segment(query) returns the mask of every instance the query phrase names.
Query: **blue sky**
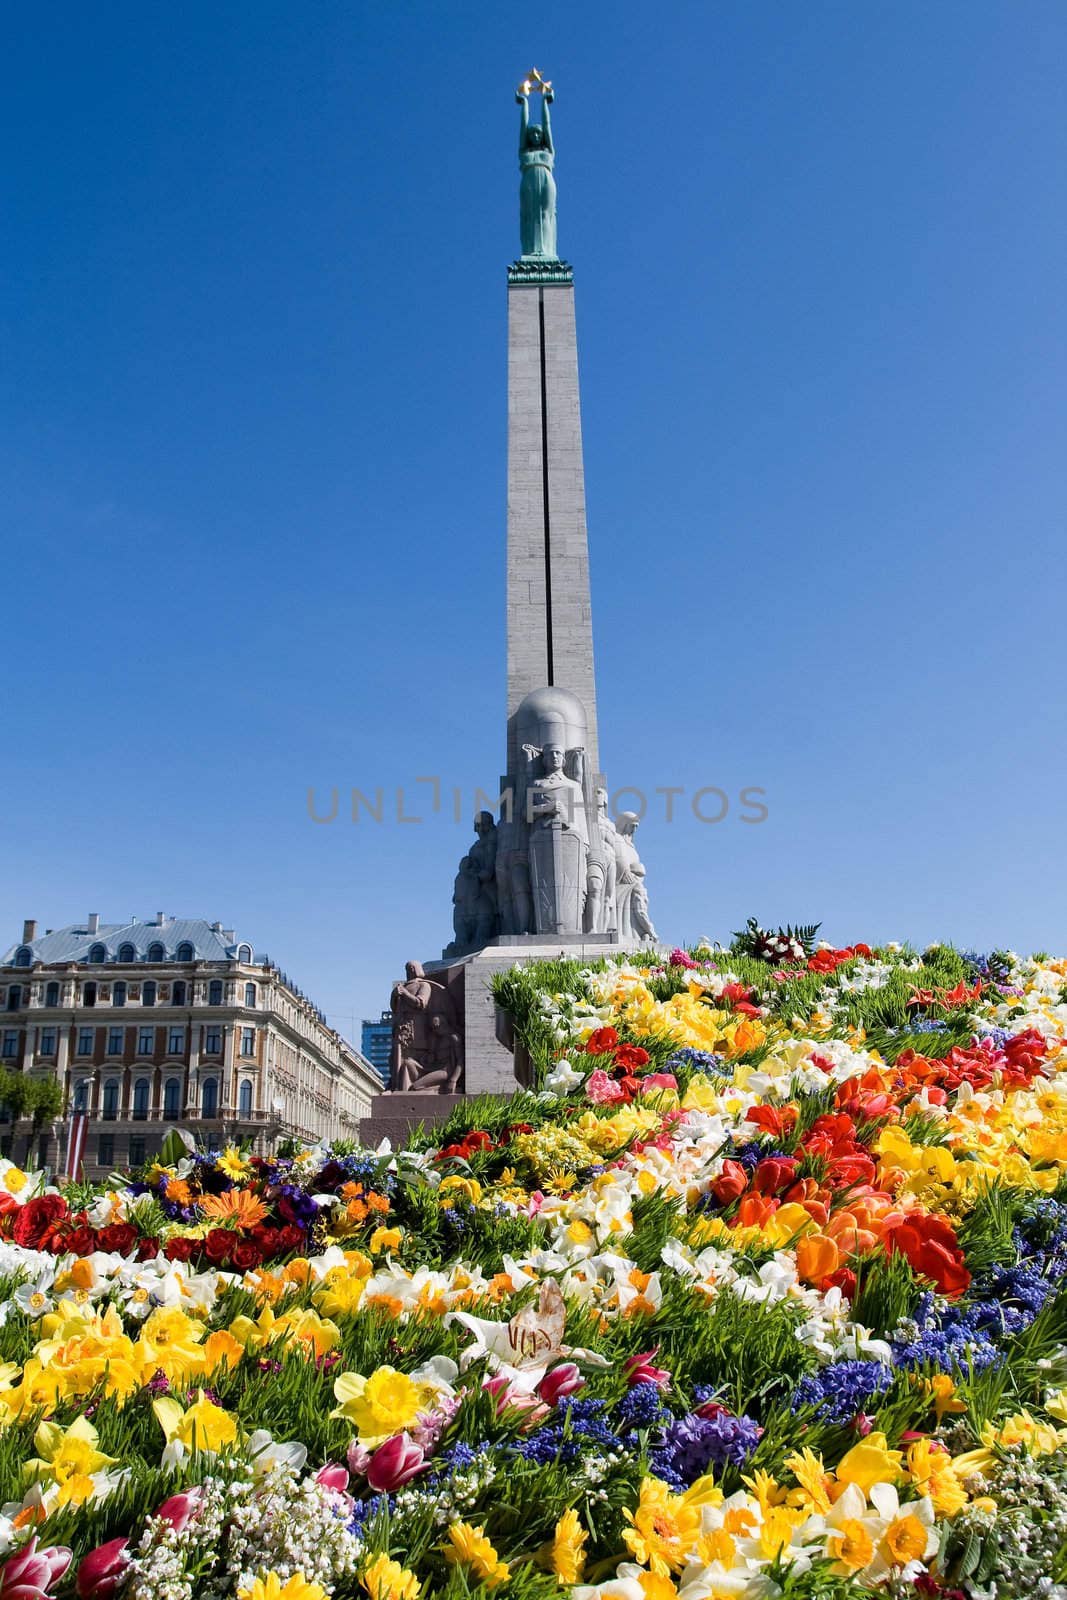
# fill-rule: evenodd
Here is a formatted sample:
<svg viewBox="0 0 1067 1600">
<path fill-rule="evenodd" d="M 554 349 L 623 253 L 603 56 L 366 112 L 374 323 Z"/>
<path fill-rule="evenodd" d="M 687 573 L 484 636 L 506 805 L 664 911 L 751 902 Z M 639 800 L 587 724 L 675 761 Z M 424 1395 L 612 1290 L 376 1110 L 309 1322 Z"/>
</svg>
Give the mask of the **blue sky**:
<svg viewBox="0 0 1067 1600">
<path fill-rule="evenodd" d="M 1060 2 L 581 4 L 114 4 L 61 4 L 9 19 L 3 90 L 0 502 L 5 547 L 2 943 L 34 915 L 42 926 L 167 912 L 221 919 L 277 957 L 344 1030 L 381 1008 L 406 956 L 433 957 L 450 935 L 451 880 L 470 831 L 416 799 L 419 774 L 467 794 L 499 777 L 504 749 L 505 265 L 517 252 L 516 81 L 533 64 L 554 78 L 560 249 L 575 265 L 603 763 L 614 785 L 639 784 L 651 797 L 640 840 L 659 932 L 672 941 L 730 934 L 751 912 L 764 922 L 821 920 L 833 940 L 945 937 L 1065 950 L 1063 655 L 1067 276 L 1067 13 Z M 391 822 L 345 821 L 348 793 L 381 786 Z M 705 785 L 731 797 L 720 824 L 698 823 L 689 801 Z M 306 794 L 342 790 L 338 822 L 312 824 Z M 741 822 L 743 787 L 765 789 L 766 822 Z M 657 785 L 686 788 L 669 825 Z M 396 822 L 397 786 L 423 822 Z"/>
</svg>

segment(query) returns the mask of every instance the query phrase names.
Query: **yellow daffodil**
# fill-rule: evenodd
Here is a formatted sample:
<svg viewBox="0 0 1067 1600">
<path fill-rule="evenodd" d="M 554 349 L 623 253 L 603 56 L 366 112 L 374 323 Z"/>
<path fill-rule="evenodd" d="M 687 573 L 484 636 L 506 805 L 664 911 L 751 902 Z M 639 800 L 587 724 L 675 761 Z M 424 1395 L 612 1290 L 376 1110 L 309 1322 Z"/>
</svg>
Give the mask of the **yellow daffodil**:
<svg viewBox="0 0 1067 1600">
<path fill-rule="evenodd" d="M 464 1567 L 491 1590 L 507 1582 L 510 1577 L 510 1570 L 506 1563 L 502 1562 L 492 1544 L 485 1536 L 484 1527 L 475 1527 L 465 1522 L 458 1522 L 449 1527 L 447 1543 L 442 1547 L 447 1561 L 451 1564 Z"/>
<path fill-rule="evenodd" d="M 260 1577 L 256 1577 L 251 1586 L 237 1590 L 238 1600 L 327 1600 L 327 1592 L 320 1584 L 306 1579 L 299 1571 L 284 1580 L 273 1570 Z"/>
<path fill-rule="evenodd" d="M 51 1481 L 59 1488 L 58 1505 L 81 1504 L 92 1497 L 94 1490 L 94 1475 L 115 1464 L 115 1459 L 98 1450 L 98 1432 L 85 1417 L 79 1417 L 66 1429 L 52 1422 L 41 1422 L 33 1438 L 40 1457 L 24 1462 L 23 1474 L 26 1482 Z"/>
<path fill-rule="evenodd" d="M 372 1449 L 391 1436 L 411 1428 L 431 1398 L 405 1374 L 389 1366 L 382 1366 L 368 1378 L 352 1373 L 342 1373 L 334 1382 L 334 1394 L 339 1404 L 330 1416 L 342 1417 L 355 1427 L 360 1443 Z"/>
<path fill-rule="evenodd" d="M 215 1453 L 236 1442 L 239 1436 L 237 1420 L 227 1411 L 205 1398 L 201 1389 L 192 1404 L 185 1408 L 173 1397 L 164 1397 L 153 1402 L 153 1411 L 162 1428 L 168 1445 L 176 1443 L 191 1453 L 206 1451 Z"/>
<path fill-rule="evenodd" d="M 382 1553 L 369 1563 L 360 1574 L 360 1582 L 371 1600 L 416 1600 L 422 1586 L 413 1573 Z"/>
</svg>

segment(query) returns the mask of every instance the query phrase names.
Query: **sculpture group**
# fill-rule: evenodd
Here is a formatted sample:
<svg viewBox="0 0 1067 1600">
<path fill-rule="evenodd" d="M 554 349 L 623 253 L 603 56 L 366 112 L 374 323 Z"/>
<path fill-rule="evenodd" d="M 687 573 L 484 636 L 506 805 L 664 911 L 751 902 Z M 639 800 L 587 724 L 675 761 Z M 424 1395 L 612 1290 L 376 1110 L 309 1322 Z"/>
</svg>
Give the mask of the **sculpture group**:
<svg viewBox="0 0 1067 1600">
<path fill-rule="evenodd" d="M 500 824 L 485 810 L 475 819 L 476 842 L 459 863 L 454 895 L 454 937 L 444 956 L 459 956 L 480 948 L 498 936 L 558 935 L 567 940 L 591 938 L 623 943 L 654 943 L 656 936 L 649 913 L 644 870 L 633 838 L 640 819 L 631 811 L 611 820 L 607 792 L 585 768 L 585 712 L 575 695 L 555 687 L 538 690 L 527 696 L 510 722 L 508 745 L 517 759 L 503 786 Z"/>
<path fill-rule="evenodd" d="M 597 943 L 625 948 L 655 942 L 642 863 L 634 839 L 640 818 L 630 811 L 611 818 L 607 791 L 596 766 L 595 705 L 585 552 L 584 479 L 569 506 L 558 507 L 550 456 L 569 464 L 582 451 L 574 390 L 559 388 L 566 363 L 578 378 L 573 318 L 573 273 L 557 256 L 555 153 L 550 122 L 551 84 L 534 70 L 518 87 L 521 257 L 509 270 L 509 437 L 519 440 L 515 495 L 509 466 L 509 706 L 506 771 L 501 784 L 499 817 L 484 809 L 474 819 L 475 840 L 458 865 L 453 892 L 453 938 L 429 976 L 418 962 L 408 962 L 406 978 L 393 987 L 393 1091 L 458 1093 L 463 1081 L 463 1039 L 468 1038 L 472 1005 L 484 1002 L 470 963 L 463 963 L 464 985 L 449 989 L 463 959 L 496 944 L 542 946 L 558 938 L 560 948 Z M 530 122 L 531 94 L 542 94 L 541 123 Z M 556 681 L 564 662 L 582 697 Z M 469 993 L 463 1015 L 459 1017 L 453 995 Z M 586 600 L 577 584 L 575 566 L 585 569 Z M 556 543 L 553 514 L 565 531 Z M 540 368 L 540 386 L 525 379 Z M 520 670 L 513 674 L 512 647 Z"/>
</svg>

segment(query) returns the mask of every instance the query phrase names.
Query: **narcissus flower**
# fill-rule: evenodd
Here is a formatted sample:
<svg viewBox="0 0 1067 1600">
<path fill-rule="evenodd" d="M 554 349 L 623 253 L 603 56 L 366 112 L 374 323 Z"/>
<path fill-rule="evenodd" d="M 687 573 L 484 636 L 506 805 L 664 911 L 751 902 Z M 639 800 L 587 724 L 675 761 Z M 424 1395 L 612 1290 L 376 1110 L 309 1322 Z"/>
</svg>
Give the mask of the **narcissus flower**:
<svg viewBox="0 0 1067 1600">
<path fill-rule="evenodd" d="M 458 1522 L 449 1527 L 447 1543 L 442 1547 L 447 1561 L 451 1564 L 464 1567 L 485 1584 L 491 1590 L 508 1581 L 510 1577 L 510 1570 L 507 1564 L 501 1561 L 495 1549 L 484 1533 L 484 1527 L 475 1527 L 465 1522 Z"/>
</svg>

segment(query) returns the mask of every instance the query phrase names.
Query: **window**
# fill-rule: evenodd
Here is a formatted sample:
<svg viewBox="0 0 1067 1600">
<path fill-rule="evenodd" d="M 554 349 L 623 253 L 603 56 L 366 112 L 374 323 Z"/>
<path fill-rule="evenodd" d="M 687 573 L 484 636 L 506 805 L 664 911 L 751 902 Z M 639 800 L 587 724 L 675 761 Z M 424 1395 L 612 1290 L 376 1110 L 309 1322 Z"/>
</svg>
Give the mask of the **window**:
<svg viewBox="0 0 1067 1600">
<path fill-rule="evenodd" d="M 204 1039 L 204 1053 L 210 1055 L 216 1055 L 221 1053 L 222 1045 L 222 1036 L 221 1029 L 214 1027 L 205 1028 Z"/>
<path fill-rule="evenodd" d="M 155 981 L 149 980 L 143 984 L 142 991 L 142 1004 L 147 1007 L 153 1007 L 156 1005 L 157 993 L 157 985 Z"/>
<path fill-rule="evenodd" d="M 148 1079 L 142 1078 L 135 1081 L 133 1095 L 133 1115 L 135 1119 L 142 1120 L 147 1118 L 149 1110 L 150 1086 Z"/>
<path fill-rule="evenodd" d="M 78 1032 L 76 1053 L 80 1055 L 89 1055 L 93 1053 L 95 1038 L 95 1030 L 88 1028 L 80 1028 Z"/>
<path fill-rule="evenodd" d="M 207 1118 L 213 1118 L 217 1115 L 218 1097 L 218 1081 L 213 1078 L 205 1079 L 202 1090 L 202 1117 Z"/>
<path fill-rule="evenodd" d="M 86 1111 L 88 1106 L 88 1091 L 89 1087 L 88 1080 L 82 1079 L 75 1084 L 73 1100 L 73 1110 L 80 1112 Z"/>
<path fill-rule="evenodd" d="M 144 1164 L 146 1152 L 146 1142 L 143 1136 L 131 1136 L 129 1147 L 129 1166 L 137 1168 Z"/>
<path fill-rule="evenodd" d="M 247 1008 L 254 1008 L 257 1004 L 257 988 L 255 983 L 250 982 L 245 985 L 245 999 L 244 1003 Z"/>
<path fill-rule="evenodd" d="M 53 1028 L 46 1028 L 41 1030 L 39 1037 L 39 1055 L 50 1057 L 56 1055 L 57 1041 L 57 1031 Z"/>
<path fill-rule="evenodd" d="M 217 979 L 211 981 L 209 985 L 208 996 L 208 1002 L 212 1005 L 221 1005 L 223 1002 L 223 986 L 222 981 Z"/>
<path fill-rule="evenodd" d="M 10 1012 L 17 1011 L 21 1008 L 22 996 L 22 988 L 18 985 L 13 985 L 8 989 L 7 1010 Z"/>
<path fill-rule="evenodd" d="M 185 1046 L 185 1028 L 173 1027 L 168 1030 L 168 1041 L 167 1050 L 170 1055 L 183 1054 Z"/>
<path fill-rule="evenodd" d="M 165 961 L 165 952 L 163 944 L 158 942 L 154 942 L 148 947 L 147 956 L 147 961 L 158 963 Z"/>
<path fill-rule="evenodd" d="M 187 1002 L 187 986 L 185 981 L 180 980 L 173 985 L 172 998 L 172 1004 L 176 1006 L 185 1006 Z"/>
<path fill-rule="evenodd" d="M 109 1167 L 114 1163 L 114 1135 L 100 1135 L 98 1142 L 98 1165 Z"/>
<path fill-rule="evenodd" d="M 95 982 L 86 982 L 83 986 L 82 997 L 84 1006 L 93 1008 L 96 1004 L 97 994 L 97 986 Z"/>
<path fill-rule="evenodd" d="M 119 1082 L 115 1079 L 109 1079 L 104 1082 L 102 1101 L 102 1114 L 105 1119 L 114 1120 L 118 1114 L 119 1092 Z"/>
<path fill-rule="evenodd" d="M 121 1054 L 124 1046 L 124 1029 L 113 1027 L 107 1030 L 107 1054 L 112 1055 Z"/>
<path fill-rule="evenodd" d="M 46 1007 L 51 1008 L 59 1007 L 60 999 L 60 987 L 58 982 L 51 982 L 46 986 L 45 1003 Z"/>
<path fill-rule="evenodd" d="M 181 1104 L 181 1081 L 173 1078 L 166 1081 L 164 1091 L 164 1114 L 168 1117 L 174 1118 L 180 1116 Z"/>
<path fill-rule="evenodd" d="M 133 963 L 136 959 L 136 953 L 134 945 L 128 942 L 125 942 L 119 946 L 117 953 L 117 961 L 121 963 Z"/>
<path fill-rule="evenodd" d="M 17 968 L 29 968 L 32 964 L 32 950 L 27 947 L 22 947 L 17 951 L 14 964 Z"/>
<path fill-rule="evenodd" d="M 2 1047 L 2 1056 L 4 1060 L 16 1059 L 19 1052 L 19 1033 L 15 1031 L 7 1031 L 3 1034 Z"/>
<path fill-rule="evenodd" d="M 253 957 L 253 952 L 251 946 L 247 944 L 242 944 L 237 947 L 236 958 L 240 963 L 251 964 Z"/>
<path fill-rule="evenodd" d="M 127 1002 L 127 984 L 121 981 L 113 984 L 112 999 L 112 1004 L 117 1007 L 124 1007 Z"/>
<path fill-rule="evenodd" d="M 90 949 L 88 955 L 88 963 L 93 965 L 106 963 L 107 955 L 106 947 L 100 943 L 96 943 Z"/>
<path fill-rule="evenodd" d="M 245 1057 L 250 1057 L 255 1055 L 256 1030 L 252 1027 L 244 1027 L 241 1031 L 241 1055 Z"/>
<path fill-rule="evenodd" d="M 246 1079 L 241 1082 L 239 1094 L 239 1114 L 245 1117 L 250 1116 L 252 1111 L 252 1082 Z"/>
<path fill-rule="evenodd" d="M 184 941 L 177 947 L 176 954 L 176 960 L 179 962 L 190 962 L 194 960 L 194 947 L 190 942 Z"/>
<path fill-rule="evenodd" d="M 154 1053 L 155 1047 L 156 1030 L 152 1027 L 142 1027 L 138 1029 L 137 1050 L 138 1055 L 150 1055 Z"/>
</svg>

